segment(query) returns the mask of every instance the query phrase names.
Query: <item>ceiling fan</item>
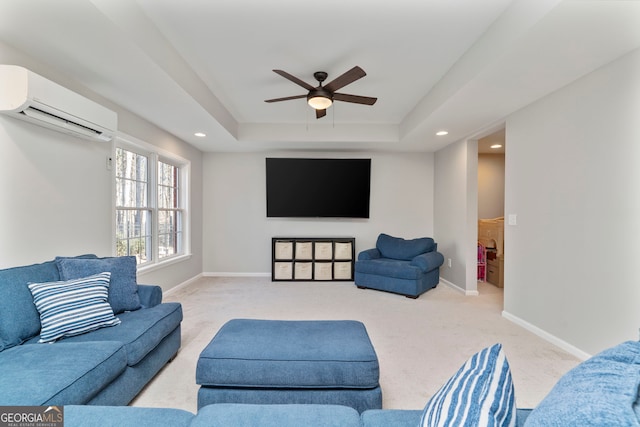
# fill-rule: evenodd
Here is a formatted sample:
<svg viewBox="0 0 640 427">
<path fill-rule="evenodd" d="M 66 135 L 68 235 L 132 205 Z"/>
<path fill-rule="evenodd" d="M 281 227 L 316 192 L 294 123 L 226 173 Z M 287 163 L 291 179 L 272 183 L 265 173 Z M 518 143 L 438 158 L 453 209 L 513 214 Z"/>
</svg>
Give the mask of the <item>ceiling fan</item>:
<svg viewBox="0 0 640 427">
<path fill-rule="evenodd" d="M 264 100 L 268 103 L 284 101 L 296 99 L 306 98 L 309 105 L 316 110 L 316 116 L 318 120 L 326 115 L 326 109 L 330 107 L 334 101 L 340 101 L 368 105 L 374 105 L 378 98 L 346 94 L 336 92 L 336 91 L 353 82 L 367 75 L 361 67 L 355 66 L 332 81 L 325 86 L 322 85 L 328 76 L 327 72 L 319 71 L 314 73 L 314 78 L 318 81 L 319 85 L 314 87 L 300 79 L 282 70 L 273 70 L 274 72 L 308 90 L 307 94 Z"/>
</svg>

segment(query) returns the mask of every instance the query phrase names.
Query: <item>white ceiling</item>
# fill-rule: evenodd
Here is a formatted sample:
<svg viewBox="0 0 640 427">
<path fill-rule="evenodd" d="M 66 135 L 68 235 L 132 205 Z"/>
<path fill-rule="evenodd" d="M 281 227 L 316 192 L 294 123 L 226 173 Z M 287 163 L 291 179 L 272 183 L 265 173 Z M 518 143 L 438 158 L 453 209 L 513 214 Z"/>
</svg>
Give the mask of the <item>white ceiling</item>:
<svg viewBox="0 0 640 427">
<path fill-rule="evenodd" d="M 506 115 L 640 46 L 640 1 L 626 0 L 347 0 L 129 0 L 1 0 L 0 5 L 0 41 L 14 47 L 70 77 L 95 92 L 141 116 L 204 151 L 247 151 L 272 149 L 433 151 L 467 136 L 483 136 L 499 129 Z M 305 94 L 305 90 L 271 71 L 280 68 L 315 86 L 313 72 L 327 71 L 331 80 L 358 64 L 368 74 L 339 92 L 379 98 L 374 107 L 336 102 L 319 121 L 304 99 L 268 104 L 263 99 Z M 448 129 L 448 136 L 435 137 L 436 130 Z M 193 136 L 196 131 L 206 132 L 205 139 Z"/>
</svg>

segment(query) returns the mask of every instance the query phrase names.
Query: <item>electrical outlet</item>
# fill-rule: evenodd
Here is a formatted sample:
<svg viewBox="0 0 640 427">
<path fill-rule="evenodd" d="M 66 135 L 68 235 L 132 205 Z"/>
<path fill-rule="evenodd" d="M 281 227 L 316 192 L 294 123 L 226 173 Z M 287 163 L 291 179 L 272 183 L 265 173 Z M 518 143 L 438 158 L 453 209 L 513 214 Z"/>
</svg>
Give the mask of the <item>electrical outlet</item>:
<svg viewBox="0 0 640 427">
<path fill-rule="evenodd" d="M 112 170 L 112 166 L 113 160 L 111 156 L 107 156 L 106 161 L 106 169 L 108 170 Z"/>
<path fill-rule="evenodd" d="M 452 267 L 452 259 L 450 258 L 448 258 L 447 264 L 449 269 L 450 268 Z"/>
</svg>

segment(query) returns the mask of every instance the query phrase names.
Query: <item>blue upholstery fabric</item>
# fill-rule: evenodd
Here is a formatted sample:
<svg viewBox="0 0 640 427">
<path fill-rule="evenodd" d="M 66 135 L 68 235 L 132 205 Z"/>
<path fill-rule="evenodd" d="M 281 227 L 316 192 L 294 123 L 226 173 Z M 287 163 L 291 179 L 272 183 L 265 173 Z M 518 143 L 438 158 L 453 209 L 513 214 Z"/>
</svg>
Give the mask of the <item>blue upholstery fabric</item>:
<svg viewBox="0 0 640 427">
<path fill-rule="evenodd" d="M 18 345 L 34 336 L 38 335 L 40 330 L 40 316 L 33 302 L 33 297 L 27 286 L 30 282 L 47 282 L 60 280 L 60 276 L 54 260 L 42 263 L 0 270 L 0 351 Z M 97 256 L 90 254 L 85 254 L 74 258 L 94 258 Z"/>
<path fill-rule="evenodd" d="M 416 297 L 439 284 L 439 268 L 444 262 L 444 256 L 437 251 L 437 245 L 432 238 L 425 237 L 409 240 L 394 237 L 384 234 L 379 234 L 375 248 L 368 249 L 360 252 L 354 268 L 354 279 L 357 286 L 363 288 L 369 288 L 397 293 L 412 297 Z"/>
<path fill-rule="evenodd" d="M 153 307 L 162 303 L 163 295 L 161 287 L 156 285 L 150 285 L 138 284 L 138 293 L 142 309 L 143 308 L 148 308 Z"/>
<path fill-rule="evenodd" d="M 361 427 L 360 417 L 357 411 L 349 407 L 329 405 L 253 405 L 231 404 L 218 404 L 207 406 L 199 410 L 198 414 L 191 424 L 192 427 L 247 427 L 251 426 L 270 427 L 300 427 L 304 426 L 323 427 Z"/>
<path fill-rule="evenodd" d="M 419 280 L 424 271 L 420 267 L 412 265 L 410 261 L 399 260 L 387 258 L 382 258 L 372 262 L 363 262 L 359 264 L 358 272 L 362 273 L 392 277 L 403 279 L 415 280 Z"/>
<path fill-rule="evenodd" d="M 422 410 L 368 410 L 363 413 L 361 417 L 364 427 L 414 427 L 418 426 L 422 415 Z M 528 416 L 531 410 L 527 409 L 517 409 L 516 414 L 516 427 L 523 427 Z"/>
<path fill-rule="evenodd" d="M 45 282 L 61 280 L 55 262 L 51 261 L 45 263 L 0 270 L 0 351 L 17 345 L 39 334 L 40 328 L 40 316 L 33 302 L 33 297 L 28 287 L 29 282 Z"/>
<path fill-rule="evenodd" d="M 43 345 L 25 344 L 0 352 L 0 365 L 2 369 L 2 385 L 0 389 L 0 402 L 4 405 L 51 405 L 84 404 L 125 370 L 126 366 L 126 353 L 121 344 L 117 342 L 94 342 L 90 343 L 62 343 Z"/>
<path fill-rule="evenodd" d="M 127 358 L 127 364 L 131 366 L 136 365 L 168 335 L 179 326 L 183 318 L 182 309 L 180 303 L 166 303 L 147 309 L 121 313 L 118 317 L 122 323 L 118 326 L 100 329 L 88 334 L 65 338 L 62 342 L 115 341 L 123 343 Z"/>
<path fill-rule="evenodd" d="M 103 258 L 94 259 L 60 258 L 56 258 L 56 263 L 62 280 L 67 280 L 85 277 L 103 272 L 111 272 L 111 280 L 109 290 L 109 304 L 113 307 L 114 314 L 118 314 L 122 312 L 136 310 L 141 307 L 137 286 L 137 269 L 135 256 L 126 256 L 125 257 Z"/>
<path fill-rule="evenodd" d="M 358 255 L 358 260 L 369 260 L 381 258 L 381 254 L 379 250 L 376 248 L 372 248 L 365 250 L 361 251 Z"/>
<path fill-rule="evenodd" d="M 166 364 L 177 352 L 180 347 L 181 337 L 181 329 L 178 327 L 160 342 L 160 344 L 155 348 L 141 361 L 137 365 L 127 367 L 124 372 L 89 401 L 88 404 L 93 405 L 128 405 L 134 398 L 144 387 Z"/>
<path fill-rule="evenodd" d="M 378 409 L 382 407 L 382 394 L 380 386 L 369 389 L 343 389 L 279 388 L 243 388 L 221 387 L 202 387 L 198 390 L 198 409 L 211 404 L 226 403 L 263 404 L 315 404 L 348 406 L 360 413 L 370 409 Z"/>
<path fill-rule="evenodd" d="M 355 263 L 355 282 L 357 286 L 391 292 L 409 296 L 417 296 L 435 287 L 439 282 L 439 269 L 435 269 L 425 274 L 422 274 L 419 279 L 408 279 L 363 272 L 368 267 L 366 262 L 359 262 Z M 381 262 L 381 260 L 377 260 L 372 262 Z"/>
<path fill-rule="evenodd" d="M 606 350 L 585 361 L 564 375 L 536 408 L 529 414 L 525 427 L 550 426 L 614 426 L 619 427 L 640 425 L 634 407 L 637 400 L 640 381 L 640 342 L 628 341 Z"/>
<path fill-rule="evenodd" d="M 417 255 L 435 250 L 435 243 L 433 239 L 426 237 L 413 239 L 409 240 L 391 236 L 383 233 L 378 236 L 376 247 L 380 252 L 382 257 L 387 258 L 410 261 L 412 259 Z"/>
<path fill-rule="evenodd" d="M 160 427 L 165 426 L 176 427 L 189 426 L 194 417 L 192 413 L 179 409 L 157 408 L 129 407 L 95 406 L 85 406 L 69 405 L 64 407 L 64 423 L 65 427 Z"/>
<path fill-rule="evenodd" d="M 125 278 L 139 290 L 145 307 L 154 308 L 118 314 L 124 324 L 71 337 L 67 337 L 52 345 L 37 345 L 41 326 L 39 315 L 28 287 L 28 283 L 61 281 L 60 272 L 55 261 L 0 270 L 0 404 L 13 405 L 61 405 L 84 404 L 127 405 L 140 391 L 180 349 L 182 309 L 178 303 L 162 304 L 162 290 L 159 286 L 135 284 L 135 264 L 130 265 Z M 72 258 L 57 258 L 59 264 L 78 259 L 98 260 L 95 255 L 84 255 Z"/>
<path fill-rule="evenodd" d="M 433 251 L 431 252 L 425 253 L 418 255 L 411 260 L 410 265 L 419 267 L 425 273 L 438 268 L 444 263 L 444 256 L 438 252 Z"/>
<path fill-rule="evenodd" d="M 364 427 L 416 427 L 419 425 L 422 415 L 422 410 L 368 410 L 361 414 L 362 423 Z"/>
<path fill-rule="evenodd" d="M 214 386 L 260 387 L 274 388 L 376 388 L 379 381 L 379 368 L 376 354 L 363 324 L 355 321 L 290 321 L 235 319 L 226 323 L 202 352 L 197 364 L 196 381 L 199 385 Z"/>
</svg>

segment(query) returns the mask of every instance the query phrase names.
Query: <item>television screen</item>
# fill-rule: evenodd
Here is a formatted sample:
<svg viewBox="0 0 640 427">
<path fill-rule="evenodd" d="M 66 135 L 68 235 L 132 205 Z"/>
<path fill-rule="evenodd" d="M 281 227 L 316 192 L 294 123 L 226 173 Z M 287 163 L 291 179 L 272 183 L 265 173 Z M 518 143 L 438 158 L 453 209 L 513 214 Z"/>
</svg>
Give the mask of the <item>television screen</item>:
<svg viewBox="0 0 640 427">
<path fill-rule="evenodd" d="M 371 159 L 329 159 L 307 158 L 266 158 L 266 179 L 267 217 L 318 217 L 369 218 L 370 180 Z"/>
</svg>

